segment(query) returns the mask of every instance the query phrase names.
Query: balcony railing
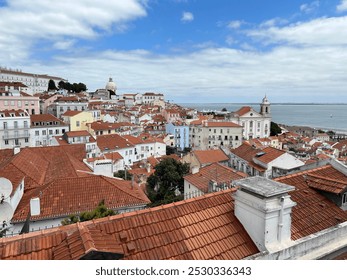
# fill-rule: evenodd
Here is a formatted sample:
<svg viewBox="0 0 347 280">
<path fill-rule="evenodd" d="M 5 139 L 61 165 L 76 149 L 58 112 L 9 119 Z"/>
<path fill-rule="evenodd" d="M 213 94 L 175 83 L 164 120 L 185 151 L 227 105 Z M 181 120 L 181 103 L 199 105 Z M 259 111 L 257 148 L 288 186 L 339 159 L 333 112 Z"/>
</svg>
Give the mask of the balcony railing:
<svg viewBox="0 0 347 280">
<path fill-rule="evenodd" d="M 4 140 L 16 139 L 23 138 L 29 138 L 30 136 L 30 134 L 20 133 L 19 134 L 15 134 L 5 135 L 2 137 Z"/>
</svg>

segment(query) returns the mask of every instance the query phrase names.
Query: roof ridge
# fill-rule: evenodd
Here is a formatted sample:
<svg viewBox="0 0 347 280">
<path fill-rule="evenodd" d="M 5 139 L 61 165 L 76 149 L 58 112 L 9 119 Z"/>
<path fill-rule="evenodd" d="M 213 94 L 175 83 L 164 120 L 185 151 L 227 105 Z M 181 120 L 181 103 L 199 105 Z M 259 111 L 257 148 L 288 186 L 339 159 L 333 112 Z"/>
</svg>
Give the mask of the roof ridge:
<svg viewBox="0 0 347 280">
<path fill-rule="evenodd" d="M 319 179 L 325 180 L 331 182 L 339 183 L 343 184 L 347 186 L 347 182 L 345 182 L 341 180 L 334 179 L 325 177 L 324 176 L 320 176 L 315 174 L 307 174 L 308 176 L 313 177 Z"/>
<path fill-rule="evenodd" d="M 102 175 L 98 175 L 96 176 L 100 176 L 102 179 L 116 187 L 121 191 L 135 198 L 144 201 L 142 202 L 147 202 L 142 198 L 133 194 L 133 192 L 132 192 L 125 187 L 124 186 L 120 186 L 116 184 L 116 181 L 119 182 L 123 182 L 121 181 L 127 182 L 124 180 L 120 180 L 114 179 L 115 181 L 112 180 L 110 180 L 114 178 L 107 177 Z M 133 190 L 139 191 L 134 187 Z M 143 194 L 145 195 L 144 192 Z"/>
<path fill-rule="evenodd" d="M 272 180 L 279 181 L 280 179 L 293 178 L 291 177 L 301 176 L 306 174 L 311 175 L 310 173 L 320 170 L 329 168 L 330 167 L 334 167 L 330 164 L 327 164 L 327 165 L 320 167 L 315 168 L 310 170 L 306 170 L 299 172 L 288 175 L 283 176 L 281 177 L 275 178 Z"/>
</svg>

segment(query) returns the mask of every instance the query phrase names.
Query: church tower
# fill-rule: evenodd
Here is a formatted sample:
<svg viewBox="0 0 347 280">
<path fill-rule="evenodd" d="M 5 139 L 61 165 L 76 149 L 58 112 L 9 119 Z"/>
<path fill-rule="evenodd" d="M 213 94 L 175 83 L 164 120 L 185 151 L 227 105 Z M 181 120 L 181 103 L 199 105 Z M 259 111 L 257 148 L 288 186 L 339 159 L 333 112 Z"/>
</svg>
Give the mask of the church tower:
<svg viewBox="0 0 347 280">
<path fill-rule="evenodd" d="M 262 100 L 262 103 L 260 105 L 261 109 L 260 114 L 264 116 L 265 117 L 271 117 L 270 102 L 268 100 L 266 94 L 265 96 Z"/>
</svg>

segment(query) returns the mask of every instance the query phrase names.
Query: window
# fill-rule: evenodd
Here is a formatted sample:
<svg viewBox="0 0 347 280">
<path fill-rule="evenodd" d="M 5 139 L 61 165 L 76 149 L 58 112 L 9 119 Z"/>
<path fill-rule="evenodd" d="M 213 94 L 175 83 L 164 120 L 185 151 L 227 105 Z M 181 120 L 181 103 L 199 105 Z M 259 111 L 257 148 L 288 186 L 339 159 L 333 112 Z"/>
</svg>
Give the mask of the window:
<svg viewBox="0 0 347 280">
<path fill-rule="evenodd" d="M 24 121 L 24 128 L 28 128 L 28 122 L 26 121 Z"/>
<path fill-rule="evenodd" d="M 79 127 L 80 125 L 80 121 L 76 121 L 76 126 Z"/>
<path fill-rule="evenodd" d="M 6 106 L 8 106 L 8 101 L 6 99 L 4 102 L 5 107 Z"/>
<path fill-rule="evenodd" d="M 15 105 L 15 101 L 12 100 L 11 102 L 11 106 L 14 106 Z"/>
<path fill-rule="evenodd" d="M 53 135 L 53 130 L 49 130 L 49 135 Z"/>
<path fill-rule="evenodd" d="M 14 128 L 18 128 L 18 121 L 14 121 Z"/>
<path fill-rule="evenodd" d="M 9 141 L 7 140 L 4 141 L 6 146 L 7 145 L 9 144 Z"/>
<path fill-rule="evenodd" d="M 46 131 L 44 129 L 42 132 L 42 135 L 46 135 Z"/>
<path fill-rule="evenodd" d="M 25 106 L 29 106 L 29 101 L 25 101 Z"/>
<path fill-rule="evenodd" d="M 4 122 L 3 125 L 4 129 L 7 129 L 8 128 L 7 123 L 8 122 Z"/>
<path fill-rule="evenodd" d="M 22 102 L 20 101 L 18 101 L 18 107 L 21 107 L 22 106 Z"/>
<path fill-rule="evenodd" d="M 25 138 L 25 143 L 28 143 L 29 142 L 29 138 Z"/>
<path fill-rule="evenodd" d="M 56 135 L 60 134 L 59 133 L 59 129 L 56 129 L 55 132 Z"/>
<path fill-rule="evenodd" d="M 235 139 L 236 141 L 240 139 L 239 138 L 238 136 L 235 136 Z"/>
<path fill-rule="evenodd" d="M 342 197 L 342 204 L 347 204 L 347 193 L 344 193 Z"/>
</svg>

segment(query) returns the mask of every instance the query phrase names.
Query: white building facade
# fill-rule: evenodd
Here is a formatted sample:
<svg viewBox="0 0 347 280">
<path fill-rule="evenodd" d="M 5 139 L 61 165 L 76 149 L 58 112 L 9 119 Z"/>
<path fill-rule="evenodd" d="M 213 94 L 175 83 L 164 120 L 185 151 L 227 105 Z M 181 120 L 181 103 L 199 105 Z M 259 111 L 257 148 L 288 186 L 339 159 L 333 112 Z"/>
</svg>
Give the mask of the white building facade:
<svg viewBox="0 0 347 280">
<path fill-rule="evenodd" d="M 270 105 L 271 105 L 266 96 L 265 96 L 262 101 L 260 105 L 260 112 L 256 112 L 253 108 L 248 106 L 244 107 L 233 113 L 228 117 L 229 121 L 235 122 L 243 127 L 243 138 L 246 140 L 256 138 L 265 138 L 270 136 L 271 120 L 271 112 Z"/>
<path fill-rule="evenodd" d="M 23 88 L 23 91 L 28 94 L 32 95 L 36 93 L 40 93 L 48 90 L 49 80 L 53 80 L 58 88 L 58 83 L 61 81 L 67 82 L 67 80 L 59 77 L 49 76 L 50 75 L 41 74 L 27 73 L 17 69 L 17 70 L 0 67 L 0 81 L 7 82 L 20 82 L 27 86 L 26 88 Z"/>
<path fill-rule="evenodd" d="M 26 111 L 22 110 L 2 110 L 0 113 L 0 149 L 7 149 L 17 147 L 30 147 L 30 116 Z"/>
</svg>

